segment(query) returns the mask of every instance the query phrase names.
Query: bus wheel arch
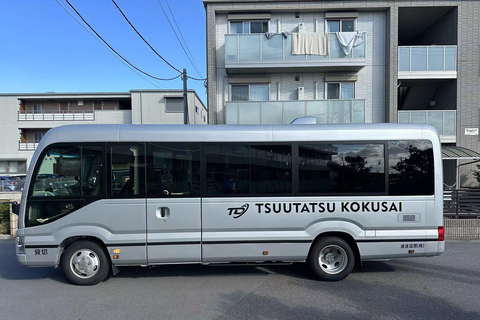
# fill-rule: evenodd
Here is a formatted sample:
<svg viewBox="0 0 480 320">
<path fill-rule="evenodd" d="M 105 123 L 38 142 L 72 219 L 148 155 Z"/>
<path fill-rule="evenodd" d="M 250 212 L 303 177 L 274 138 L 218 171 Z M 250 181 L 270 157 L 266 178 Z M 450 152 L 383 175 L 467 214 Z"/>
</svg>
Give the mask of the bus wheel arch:
<svg viewBox="0 0 480 320">
<path fill-rule="evenodd" d="M 66 238 L 62 243 L 60 247 L 59 261 L 66 276 L 72 282 L 79 285 L 93 285 L 102 281 L 108 276 L 112 263 L 105 245 L 100 239 L 94 237 L 80 236 Z"/>
<path fill-rule="evenodd" d="M 309 251 L 308 262 L 315 276 L 321 280 L 328 281 L 338 281 L 343 279 L 349 275 L 354 268 L 361 266 L 360 254 L 356 242 L 352 236 L 347 233 L 339 232 L 327 232 L 318 235 L 312 243 Z M 331 264 L 325 262 L 326 257 L 331 263 Z"/>
</svg>

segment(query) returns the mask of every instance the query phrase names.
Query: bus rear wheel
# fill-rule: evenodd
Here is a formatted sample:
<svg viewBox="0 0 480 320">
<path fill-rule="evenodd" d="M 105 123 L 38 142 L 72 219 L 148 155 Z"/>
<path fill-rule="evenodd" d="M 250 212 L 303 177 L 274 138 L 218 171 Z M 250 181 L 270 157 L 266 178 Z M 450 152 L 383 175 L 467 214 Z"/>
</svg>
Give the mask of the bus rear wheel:
<svg viewBox="0 0 480 320">
<path fill-rule="evenodd" d="M 314 246 L 310 254 L 309 260 L 312 270 L 317 278 L 324 281 L 339 281 L 347 277 L 353 269 L 355 264 L 355 259 L 354 254 L 349 244 L 343 239 L 336 237 L 326 237 L 320 239 Z"/>
<path fill-rule="evenodd" d="M 89 241 L 78 241 L 68 246 L 62 257 L 62 267 L 65 274 L 68 279 L 75 284 L 80 285 L 94 285 L 102 281 L 107 277 L 109 270 L 109 261 L 103 249 L 97 243 Z"/>
</svg>

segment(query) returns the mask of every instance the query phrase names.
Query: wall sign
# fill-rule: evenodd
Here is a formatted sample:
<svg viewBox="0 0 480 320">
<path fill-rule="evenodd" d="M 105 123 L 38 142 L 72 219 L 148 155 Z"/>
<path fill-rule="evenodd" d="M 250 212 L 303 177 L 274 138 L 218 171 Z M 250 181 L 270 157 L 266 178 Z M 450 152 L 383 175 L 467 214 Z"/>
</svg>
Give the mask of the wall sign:
<svg viewBox="0 0 480 320">
<path fill-rule="evenodd" d="M 465 128 L 465 135 L 479 135 L 479 128 Z"/>
</svg>

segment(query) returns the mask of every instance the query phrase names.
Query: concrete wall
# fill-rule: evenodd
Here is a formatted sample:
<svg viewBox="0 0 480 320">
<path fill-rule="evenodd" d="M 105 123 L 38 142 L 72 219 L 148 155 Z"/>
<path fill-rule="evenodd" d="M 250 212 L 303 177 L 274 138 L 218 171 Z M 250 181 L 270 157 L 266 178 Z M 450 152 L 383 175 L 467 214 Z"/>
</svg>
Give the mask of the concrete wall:
<svg viewBox="0 0 480 320">
<path fill-rule="evenodd" d="M 176 91 L 156 91 L 152 90 L 138 91 L 132 91 L 132 124 L 184 124 L 184 116 L 183 112 L 166 112 L 166 98 L 171 97 L 183 97 L 183 91 L 180 90 Z M 188 91 L 189 122 L 191 124 L 206 124 L 207 118 L 206 116 L 207 112 L 205 107 L 194 91 Z M 199 107 L 199 114 L 196 113 L 196 107 Z M 205 116 L 205 121 L 203 120 L 203 116 Z"/>
</svg>

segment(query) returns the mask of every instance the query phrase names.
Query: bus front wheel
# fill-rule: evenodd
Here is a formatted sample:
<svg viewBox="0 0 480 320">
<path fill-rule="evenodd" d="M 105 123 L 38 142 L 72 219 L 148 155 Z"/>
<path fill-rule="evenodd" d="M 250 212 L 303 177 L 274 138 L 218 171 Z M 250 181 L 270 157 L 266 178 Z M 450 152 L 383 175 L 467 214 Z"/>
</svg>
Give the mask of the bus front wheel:
<svg viewBox="0 0 480 320">
<path fill-rule="evenodd" d="M 326 237 L 320 239 L 314 246 L 311 251 L 309 260 L 312 270 L 317 278 L 324 281 L 338 281 L 344 279 L 350 274 L 354 267 L 355 261 L 354 254 L 349 244 L 343 239 L 336 237 Z"/>
<path fill-rule="evenodd" d="M 68 279 L 75 284 L 80 285 L 94 285 L 102 281 L 107 277 L 109 270 L 109 261 L 103 249 L 97 243 L 89 241 L 78 241 L 68 246 L 62 257 L 62 267 L 65 274 Z"/>
</svg>

